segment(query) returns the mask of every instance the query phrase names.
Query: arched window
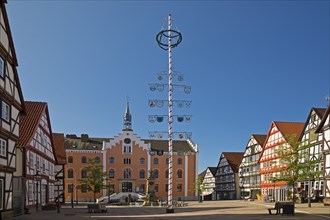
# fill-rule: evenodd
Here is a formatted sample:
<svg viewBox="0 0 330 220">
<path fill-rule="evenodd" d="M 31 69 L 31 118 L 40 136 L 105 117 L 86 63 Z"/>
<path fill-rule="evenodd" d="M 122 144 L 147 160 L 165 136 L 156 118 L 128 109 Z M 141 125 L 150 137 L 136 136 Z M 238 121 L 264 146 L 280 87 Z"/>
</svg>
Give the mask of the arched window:
<svg viewBox="0 0 330 220">
<path fill-rule="evenodd" d="M 130 179 L 131 177 L 131 170 L 128 168 L 127 167 L 124 171 L 124 179 Z"/>
<path fill-rule="evenodd" d="M 81 163 L 87 163 L 87 159 L 84 155 L 81 159 Z"/>
<path fill-rule="evenodd" d="M 143 158 L 140 158 L 140 163 L 141 165 L 145 163 L 145 158 L 141 157 Z"/>
<path fill-rule="evenodd" d="M 95 163 L 100 163 L 100 157 L 96 156 L 95 159 Z"/>
<path fill-rule="evenodd" d="M 68 163 L 73 163 L 73 158 L 74 157 L 70 156 L 68 158 Z"/>
<path fill-rule="evenodd" d="M 153 177 L 157 179 L 158 177 L 158 170 L 156 168 L 153 172 Z"/>
<path fill-rule="evenodd" d="M 182 164 L 182 158 L 178 158 L 178 164 Z"/>
<path fill-rule="evenodd" d="M 182 178 L 182 170 L 178 170 L 177 173 L 177 178 Z"/>
<path fill-rule="evenodd" d="M 82 169 L 81 174 L 81 178 L 86 178 L 87 176 L 87 170 L 86 169 Z"/>
<path fill-rule="evenodd" d="M 114 164 L 115 160 L 115 158 L 114 157 L 110 157 L 109 159 L 109 163 L 112 164 Z"/>
<path fill-rule="evenodd" d="M 167 169 L 165 173 L 165 178 L 168 179 L 169 177 L 169 170 Z"/>
<path fill-rule="evenodd" d="M 139 173 L 140 179 L 145 179 L 145 170 L 143 169 L 141 169 Z"/>
<path fill-rule="evenodd" d="M 115 173 L 114 169 L 110 169 L 109 172 L 109 178 L 115 178 Z"/>
<path fill-rule="evenodd" d="M 67 174 L 69 179 L 70 178 L 74 178 L 74 174 L 73 169 L 68 169 L 67 173 L 68 172 Z"/>
<path fill-rule="evenodd" d="M 158 158 L 154 158 L 153 162 L 154 160 L 154 164 L 158 164 Z"/>
</svg>

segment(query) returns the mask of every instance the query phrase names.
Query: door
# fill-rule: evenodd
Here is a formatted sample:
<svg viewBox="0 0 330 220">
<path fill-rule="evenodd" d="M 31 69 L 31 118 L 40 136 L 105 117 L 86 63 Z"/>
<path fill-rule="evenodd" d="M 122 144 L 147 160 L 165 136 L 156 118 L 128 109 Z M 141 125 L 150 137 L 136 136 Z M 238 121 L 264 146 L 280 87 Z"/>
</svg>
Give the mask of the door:
<svg viewBox="0 0 330 220">
<path fill-rule="evenodd" d="M 132 192 L 132 183 L 130 182 L 123 182 L 122 185 L 122 192 Z"/>
</svg>

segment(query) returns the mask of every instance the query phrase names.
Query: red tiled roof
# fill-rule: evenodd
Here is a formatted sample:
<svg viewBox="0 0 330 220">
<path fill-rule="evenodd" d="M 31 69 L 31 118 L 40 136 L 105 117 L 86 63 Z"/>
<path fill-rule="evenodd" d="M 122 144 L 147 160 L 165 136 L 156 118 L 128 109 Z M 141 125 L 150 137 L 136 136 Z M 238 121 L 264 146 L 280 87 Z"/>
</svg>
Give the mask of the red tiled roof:
<svg viewBox="0 0 330 220">
<path fill-rule="evenodd" d="M 227 160 L 228 163 L 231 167 L 234 173 L 238 172 L 238 168 L 241 163 L 244 153 L 242 152 L 223 152 L 223 154 Z"/>
<path fill-rule="evenodd" d="M 52 136 L 54 145 L 55 155 L 57 159 L 57 164 L 66 164 L 66 155 L 64 147 L 64 141 L 65 143 L 64 134 L 62 133 L 53 133 Z"/>
<path fill-rule="evenodd" d="M 20 117 L 20 132 L 19 139 L 17 143 L 18 146 L 26 146 L 30 141 L 36 131 L 36 129 L 38 126 L 41 117 L 43 112 L 45 111 L 47 107 L 47 103 L 43 102 L 33 102 L 27 101 L 25 102 L 26 114 L 21 116 Z"/>
<path fill-rule="evenodd" d="M 288 141 L 287 138 L 289 136 L 294 136 L 294 142 L 289 144 L 294 144 L 297 142 L 301 135 L 305 126 L 305 123 L 299 122 L 274 122 L 277 127 L 282 134 L 284 138 Z"/>
<path fill-rule="evenodd" d="M 259 145 L 263 146 L 265 141 L 267 137 L 267 135 L 255 134 L 251 135 L 253 136 L 256 141 L 257 141 Z"/>
</svg>

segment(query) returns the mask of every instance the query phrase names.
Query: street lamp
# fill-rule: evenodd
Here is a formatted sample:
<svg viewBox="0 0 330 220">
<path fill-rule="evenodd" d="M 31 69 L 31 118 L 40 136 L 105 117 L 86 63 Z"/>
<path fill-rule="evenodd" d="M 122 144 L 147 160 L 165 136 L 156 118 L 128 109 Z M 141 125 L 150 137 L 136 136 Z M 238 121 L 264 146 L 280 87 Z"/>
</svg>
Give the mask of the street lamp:
<svg viewBox="0 0 330 220">
<path fill-rule="evenodd" d="M 73 198 L 74 184 L 70 184 L 69 187 L 69 192 L 71 192 L 71 208 L 75 207 L 73 205 Z"/>
<path fill-rule="evenodd" d="M 35 176 L 34 174 L 34 179 L 36 182 L 36 211 L 40 210 L 39 209 L 39 182 L 41 178 L 41 177 L 38 171 L 37 170 Z"/>
</svg>

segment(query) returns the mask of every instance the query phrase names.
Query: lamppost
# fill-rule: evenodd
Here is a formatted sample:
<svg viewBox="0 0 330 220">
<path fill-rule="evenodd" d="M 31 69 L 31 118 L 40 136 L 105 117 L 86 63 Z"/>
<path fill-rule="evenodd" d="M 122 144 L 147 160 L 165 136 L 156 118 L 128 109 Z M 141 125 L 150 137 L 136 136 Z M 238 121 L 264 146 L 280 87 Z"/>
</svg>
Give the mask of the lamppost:
<svg viewBox="0 0 330 220">
<path fill-rule="evenodd" d="M 74 208 L 73 202 L 73 198 L 74 184 L 70 184 L 68 190 L 69 188 L 69 192 L 71 192 L 71 208 Z"/>
<path fill-rule="evenodd" d="M 78 205 L 78 186 L 75 187 L 76 191 L 76 205 Z"/>
<path fill-rule="evenodd" d="M 41 177 L 38 171 L 36 171 L 36 175 L 35 173 L 34 178 L 36 182 L 36 210 L 38 213 L 39 207 L 39 182 L 41 178 Z"/>
<path fill-rule="evenodd" d="M 275 180 L 274 179 L 270 181 L 273 183 L 273 190 L 272 197 L 272 201 L 275 202 Z"/>
</svg>

